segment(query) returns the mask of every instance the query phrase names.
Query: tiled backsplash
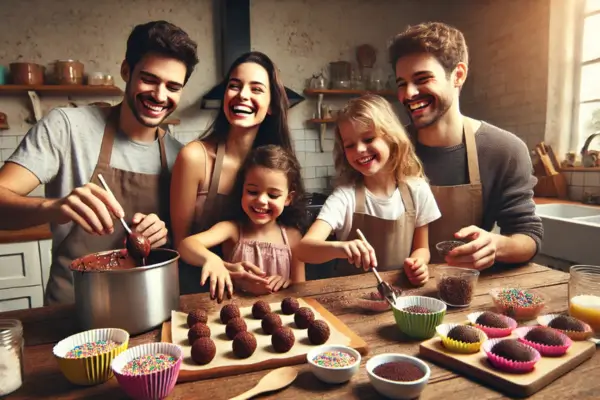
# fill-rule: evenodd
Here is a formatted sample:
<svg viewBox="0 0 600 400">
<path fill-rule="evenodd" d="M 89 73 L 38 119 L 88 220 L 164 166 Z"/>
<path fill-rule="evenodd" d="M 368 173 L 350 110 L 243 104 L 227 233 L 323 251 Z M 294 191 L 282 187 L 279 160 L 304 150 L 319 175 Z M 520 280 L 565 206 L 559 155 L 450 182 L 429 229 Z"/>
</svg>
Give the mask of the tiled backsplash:
<svg viewBox="0 0 600 400">
<path fill-rule="evenodd" d="M 584 193 L 587 193 L 595 195 L 600 195 L 600 171 L 591 171 L 587 172 L 577 171 L 571 172 L 563 172 L 567 180 L 569 187 L 569 199 L 575 201 L 582 201 Z"/>
</svg>

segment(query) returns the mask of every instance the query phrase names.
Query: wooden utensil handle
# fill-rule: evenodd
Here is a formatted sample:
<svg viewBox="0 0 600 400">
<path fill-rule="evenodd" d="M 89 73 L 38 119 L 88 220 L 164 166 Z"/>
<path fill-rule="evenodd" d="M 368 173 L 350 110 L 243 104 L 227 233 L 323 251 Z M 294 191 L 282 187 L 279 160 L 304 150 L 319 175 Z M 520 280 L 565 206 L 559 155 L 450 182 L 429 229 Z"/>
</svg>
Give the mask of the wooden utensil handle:
<svg viewBox="0 0 600 400">
<path fill-rule="evenodd" d="M 231 400 L 246 400 L 251 398 L 261 393 L 261 391 L 258 391 L 256 387 L 255 387 L 237 396 L 230 399 Z"/>
</svg>

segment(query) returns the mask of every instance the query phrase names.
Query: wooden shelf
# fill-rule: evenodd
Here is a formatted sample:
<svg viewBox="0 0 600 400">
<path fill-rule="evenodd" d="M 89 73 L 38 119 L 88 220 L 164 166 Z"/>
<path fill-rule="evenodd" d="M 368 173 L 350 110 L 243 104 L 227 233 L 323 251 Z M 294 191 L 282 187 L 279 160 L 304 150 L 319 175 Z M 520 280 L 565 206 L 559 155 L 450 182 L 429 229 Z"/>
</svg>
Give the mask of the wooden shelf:
<svg viewBox="0 0 600 400">
<path fill-rule="evenodd" d="M 578 166 L 574 167 L 568 167 L 560 168 L 560 171 L 565 172 L 600 172 L 600 167 L 587 167 Z"/>
<path fill-rule="evenodd" d="M 318 118 L 315 118 L 307 120 L 308 123 L 335 123 L 337 119 L 333 118 L 320 119 Z"/>
<path fill-rule="evenodd" d="M 384 90 L 380 91 L 372 90 L 345 89 L 305 89 L 304 94 L 308 96 L 313 95 L 317 95 L 321 94 L 326 95 L 361 95 L 369 93 L 375 94 L 388 97 L 393 95 L 393 97 L 397 96 L 397 92 L 393 90 Z"/>
<path fill-rule="evenodd" d="M 25 93 L 32 91 L 42 94 L 69 95 L 107 96 L 118 96 L 123 94 L 123 92 L 119 87 L 113 86 L 100 86 L 78 85 L 9 85 L 0 85 L 0 94 L 14 94 Z"/>
</svg>

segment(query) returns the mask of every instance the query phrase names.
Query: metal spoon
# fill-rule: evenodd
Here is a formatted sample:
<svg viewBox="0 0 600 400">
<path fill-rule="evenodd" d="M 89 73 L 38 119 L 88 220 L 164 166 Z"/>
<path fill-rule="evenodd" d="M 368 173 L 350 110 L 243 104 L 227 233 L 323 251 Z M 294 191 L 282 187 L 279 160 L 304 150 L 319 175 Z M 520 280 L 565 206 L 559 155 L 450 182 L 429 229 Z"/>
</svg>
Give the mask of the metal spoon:
<svg viewBox="0 0 600 400">
<path fill-rule="evenodd" d="M 139 233 L 132 231 L 125 221 L 121 216 L 120 221 L 127 233 L 126 247 L 130 256 L 143 262 L 149 255 L 151 246 L 149 241 L 146 237 Z M 114 195 L 108 186 L 102 174 L 98 174 L 98 178 L 106 191 L 114 197 Z"/>
<path fill-rule="evenodd" d="M 291 367 L 283 367 L 271 371 L 259 380 L 259 381 L 255 387 L 229 400 L 244 400 L 249 399 L 259 394 L 273 391 L 281 389 L 291 384 L 297 378 L 297 371 Z"/>
</svg>

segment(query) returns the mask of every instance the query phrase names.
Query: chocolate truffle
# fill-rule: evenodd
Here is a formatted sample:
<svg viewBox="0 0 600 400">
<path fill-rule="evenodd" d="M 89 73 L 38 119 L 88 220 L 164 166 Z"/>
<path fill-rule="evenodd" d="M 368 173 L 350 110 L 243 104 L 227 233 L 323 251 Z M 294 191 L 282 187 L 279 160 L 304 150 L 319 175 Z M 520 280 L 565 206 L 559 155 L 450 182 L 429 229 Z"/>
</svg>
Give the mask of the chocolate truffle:
<svg viewBox="0 0 600 400">
<path fill-rule="evenodd" d="M 295 313 L 300 308 L 299 303 L 297 299 L 290 297 L 288 297 L 283 300 L 281 304 L 281 308 L 282 312 L 286 315 L 291 315 Z"/>
<path fill-rule="evenodd" d="M 479 325 L 492 328 L 499 328 L 504 329 L 509 327 L 509 326 L 505 319 L 499 314 L 490 311 L 486 311 L 481 314 L 475 321 Z"/>
<path fill-rule="evenodd" d="M 278 327 L 282 326 L 282 322 L 281 319 L 278 314 L 271 312 L 264 316 L 264 317 L 261 322 L 261 326 L 263 330 L 266 334 L 272 334 Z"/>
<path fill-rule="evenodd" d="M 529 341 L 534 343 L 551 346 L 560 346 L 564 344 L 564 342 L 558 331 L 555 331 L 554 329 L 546 327 L 535 327 L 526 334 L 524 338 Z"/>
<path fill-rule="evenodd" d="M 326 322 L 321 320 L 315 320 L 309 325 L 308 330 L 308 337 L 311 343 L 316 345 L 320 345 L 325 343 L 329 339 L 330 335 L 330 329 Z"/>
<path fill-rule="evenodd" d="M 291 328 L 287 327 L 281 326 L 274 332 L 271 338 L 271 342 L 275 351 L 280 353 L 284 353 L 290 350 L 293 346 L 295 342 L 295 337 L 293 332 Z"/>
<path fill-rule="evenodd" d="M 242 332 L 247 330 L 247 325 L 245 321 L 240 317 L 230 319 L 226 326 L 226 334 L 229 339 L 233 340 L 238 333 Z"/>
<path fill-rule="evenodd" d="M 267 313 L 271 312 L 270 305 L 266 302 L 262 300 L 258 300 L 260 301 L 255 302 L 252 308 L 252 314 L 255 319 L 262 319 Z"/>
<path fill-rule="evenodd" d="M 190 344 L 192 344 L 198 339 L 204 337 L 210 337 L 211 333 L 210 329 L 206 324 L 202 323 L 196 323 L 189 329 L 188 334 L 188 340 Z"/>
<path fill-rule="evenodd" d="M 307 307 L 301 307 L 295 312 L 294 316 L 294 320 L 297 327 L 301 329 L 305 329 L 308 328 L 309 324 L 314 321 L 314 315 L 311 309 Z"/>
<path fill-rule="evenodd" d="M 207 364 L 211 362 L 215 356 L 216 352 L 216 346 L 213 340 L 208 337 L 203 337 L 196 340 L 193 344 L 191 350 L 191 357 L 194 362 L 198 364 L 203 365 Z"/>
<path fill-rule="evenodd" d="M 418 366 L 410 362 L 404 361 L 396 361 L 394 362 L 388 362 L 379 365 L 372 370 L 374 374 L 384 379 L 402 382 L 409 382 L 421 379 L 425 374 Z"/>
<path fill-rule="evenodd" d="M 232 347 L 233 352 L 237 358 L 247 358 L 251 356 L 255 351 L 257 346 L 257 342 L 255 336 L 251 333 L 247 331 L 244 331 L 237 334 L 233 340 Z"/>
<path fill-rule="evenodd" d="M 457 341 L 465 343 L 475 343 L 480 342 L 480 338 L 477 331 L 475 329 L 465 325 L 457 325 L 450 330 L 447 335 L 450 338 Z"/>
<path fill-rule="evenodd" d="M 577 319 L 570 316 L 562 315 L 553 319 L 548 325 L 549 327 L 562 330 L 568 331 L 583 332 L 585 331 L 585 327 L 583 323 Z"/>
<path fill-rule="evenodd" d="M 403 311 L 408 312 L 420 314 L 428 314 L 433 312 L 427 308 L 422 306 L 414 305 L 415 306 L 410 306 L 403 309 Z"/>
<path fill-rule="evenodd" d="M 534 357 L 533 353 L 528 346 L 513 339 L 508 339 L 497 342 L 492 348 L 491 352 L 496 355 L 512 361 L 520 362 L 524 362 L 531 361 Z"/>
<path fill-rule="evenodd" d="M 195 309 L 188 314 L 187 319 L 187 324 L 189 328 L 198 323 L 201 323 L 206 324 L 208 320 L 208 316 L 206 311 L 202 309 Z"/>
<path fill-rule="evenodd" d="M 234 304 L 228 304 L 223 307 L 222 308 L 220 312 L 220 317 L 221 321 L 223 324 L 227 324 L 231 319 L 241 316 L 240 311 L 238 306 Z"/>
</svg>

